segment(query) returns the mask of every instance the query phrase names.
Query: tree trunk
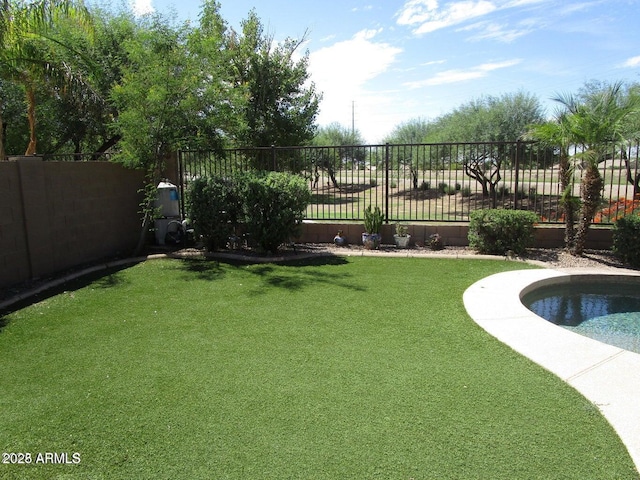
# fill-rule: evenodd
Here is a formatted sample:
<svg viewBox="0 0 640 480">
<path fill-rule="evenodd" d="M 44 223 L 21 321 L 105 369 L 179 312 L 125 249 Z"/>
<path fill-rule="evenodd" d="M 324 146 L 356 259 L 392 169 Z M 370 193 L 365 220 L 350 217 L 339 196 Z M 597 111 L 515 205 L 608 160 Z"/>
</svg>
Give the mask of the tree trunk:
<svg viewBox="0 0 640 480">
<path fill-rule="evenodd" d="M 489 193 L 490 195 L 492 208 L 495 209 L 497 208 L 497 195 L 498 197 L 497 190 L 497 185 L 493 183 L 489 183 Z"/>
<path fill-rule="evenodd" d="M 339 188 L 338 182 L 336 177 L 336 173 L 332 166 L 329 166 L 328 169 L 328 173 L 332 182 L 333 185 L 335 189 Z"/>
<path fill-rule="evenodd" d="M 145 211 L 140 232 L 137 244 L 133 253 L 133 256 L 136 257 L 140 255 L 143 249 L 146 242 L 147 236 L 152 219 L 152 216 L 150 210 L 152 204 L 145 199 L 145 202 L 148 202 L 148 205 Z"/>
<path fill-rule="evenodd" d="M 581 195 L 582 203 L 580 213 L 580 217 L 574 240 L 572 254 L 578 256 L 583 255 L 586 243 L 586 237 L 590 226 L 600 204 L 603 181 L 599 171 L 597 165 L 588 165 L 584 173 L 581 189 Z"/>
<path fill-rule="evenodd" d="M 570 163 L 568 155 L 563 149 L 559 163 L 560 185 L 562 195 L 561 200 L 565 218 L 565 232 L 564 236 L 565 248 L 570 251 L 573 249 L 575 237 L 575 216 L 576 206 L 574 202 Z"/>
<path fill-rule="evenodd" d="M 634 176 L 632 172 L 631 165 L 626 155 L 625 154 L 624 159 L 627 175 L 627 181 L 633 185 L 633 198 L 635 199 L 640 192 L 640 173 Z"/>
<path fill-rule="evenodd" d="M 566 249 L 571 250 L 573 247 L 575 239 L 575 206 L 571 197 L 568 197 L 563 204 L 564 213 L 565 215 L 565 227 L 564 240 Z"/>
<path fill-rule="evenodd" d="M 26 92 L 27 96 L 28 109 L 27 113 L 30 132 L 30 141 L 26 151 L 24 155 L 36 155 L 36 137 L 35 133 L 36 121 L 36 115 L 35 111 L 36 101 L 34 89 L 32 87 L 28 87 Z"/>
</svg>

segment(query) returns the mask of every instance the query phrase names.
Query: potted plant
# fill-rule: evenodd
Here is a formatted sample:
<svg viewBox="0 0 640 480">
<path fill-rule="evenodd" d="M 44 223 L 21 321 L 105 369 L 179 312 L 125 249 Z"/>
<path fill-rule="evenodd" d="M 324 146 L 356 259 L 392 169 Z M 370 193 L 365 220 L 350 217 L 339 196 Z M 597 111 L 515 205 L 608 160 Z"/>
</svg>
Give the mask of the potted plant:
<svg viewBox="0 0 640 480">
<path fill-rule="evenodd" d="M 429 236 L 429 245 L 432 250 L 440 250 L 444 249 L 444 242 L 442 238 L 438 233 L 435 233 Z"/>
<path fill-rule="evenodd" d="M 397 248 L 407 248 L 409 244 L 411 236 L 408 233 L 408 226 L 400 223 L 396 223 L 395 228 L 394 240 Z"/>
<path fill-rule="evenodd" d="M 379 247 L 381 239 L 381 231 L 384 218 L 380 209 L 377 205 L 373 210 L 370 204 L 364 211 L 364 223 L 365 231 L 362 235 L 362 242 L 366 249 L 376 249 Z"/>
</svg>

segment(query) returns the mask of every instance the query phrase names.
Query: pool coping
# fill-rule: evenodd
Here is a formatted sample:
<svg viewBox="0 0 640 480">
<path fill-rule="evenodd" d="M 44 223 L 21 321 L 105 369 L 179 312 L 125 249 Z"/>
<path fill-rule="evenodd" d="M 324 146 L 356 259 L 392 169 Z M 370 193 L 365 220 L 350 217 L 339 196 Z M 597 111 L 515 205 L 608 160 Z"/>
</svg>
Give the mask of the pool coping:
<svg viewBox="0 0 640 480">
<path fill-rule="evenodd" d="M 520 300 L 521 296 L 531 285 L 569 281 L 571 275 L 597 274 L 602 275 L 640 275 L 637 271 L 621 269 L 612 270 L 604 269 L 569 268 L 560 270 L 548 269 L 518 270 L 491 275 L 475 283 L 466 290 L 463 296 L 464 305 L 471 318 L 488 333 L 518 352 L 559 377 L 578 391 L 597 407 L 615 430 L 625 445 L 638 471 L 640 471 L 640 354 L 632 352 L 588 338 L 553 324 L 536 315 L 524 306 Z"/>
</svg>

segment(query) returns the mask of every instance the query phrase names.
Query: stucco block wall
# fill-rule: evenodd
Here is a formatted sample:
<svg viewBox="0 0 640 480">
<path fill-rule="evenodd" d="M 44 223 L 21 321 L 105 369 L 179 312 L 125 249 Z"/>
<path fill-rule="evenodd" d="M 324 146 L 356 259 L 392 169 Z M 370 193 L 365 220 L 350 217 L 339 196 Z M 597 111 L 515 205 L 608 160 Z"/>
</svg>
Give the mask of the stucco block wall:
<svg viewBox="0 0 640 480">
<path fill-rule="evenodd" d="M 0 287 L 44 277 L 60 271 L 107 257 L 130 254 L 136 244 L 140 230 L 139 205 L 142 199 L 139 189 L 143 186 L 143 174 L 109 162 L 44 162 L 40 159 L 24 157 L 8 162 L 0 162 Z"/>
</svg>

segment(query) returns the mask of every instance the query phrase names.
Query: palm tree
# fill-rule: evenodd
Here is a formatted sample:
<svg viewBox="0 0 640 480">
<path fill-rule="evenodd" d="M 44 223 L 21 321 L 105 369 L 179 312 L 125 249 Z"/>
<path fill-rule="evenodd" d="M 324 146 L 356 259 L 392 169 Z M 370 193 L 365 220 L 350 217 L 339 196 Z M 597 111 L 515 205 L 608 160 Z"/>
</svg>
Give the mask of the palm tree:
<svg viewBox="0 0 640 480">
<path fill-rule="evenodd" d="M 558 97 L 554 99 L 565 106 L 569 137 L 574 145 L 581 146 L 583 152 L 580 156 L 583 161 L 584 169 L 581 181 L 580 192 L 581 203 L 579 219 L 571 251 L 575 255 L 583 255 L 587 232 L 600 205 L 602 191 L 604 184 L 598 165 L 605 158 L 607 146 L 624 139 L 630 117 L 638 112 L 638 103 L 634 98 L 624 94 L 622 82 L 617 82 L 589 94 L 580 102 L 573 96 Z"/>
<path fill-rule="evenodd" d="M 559 160 L 558 164 L 561 196 L 560 197 L 560 207 L 562 208 L 565 221 L 565 245 L 568 249 L 572 248 L 575 235 L 575 215 L 580 201 L 573 195 L 574 187 L 574 168 L 569 155 L 572 139 L 568 119 L 565 112 L 558 111 L 555 120 L 531 126 L 529 131 L 524 138 L 537 140 L 550 147 L 559 148 Z"/>
<path fill-rule="evenodd" d="M 58 85 L 71 83 L 76 80 L 68 66 L 63 62 L 57 62 L 53 53 L 53 46 L 58 45 L 72 51 L 70 46 L 66 45 L 55 38 L 55 30 L 60 21 L 69 18 L 87 31 L 91 30 L 91 16 L 81 0 L 40 0 L 30 3 L 19 1 L 2 0 L 2 6 L 0 10 L 0 74 L 7 80 L 20 84 L 24 87 L 28 106 L 27 111 L 30 133 L 30 140 L 25 155 L 36 154 L 36 88 L 46 80 Z M 4 158 L 4 139 L 0 136 L 0 158 Z M 2 118 L 0 118 L 0 130 L 2 130 Z"/>
</svg>

